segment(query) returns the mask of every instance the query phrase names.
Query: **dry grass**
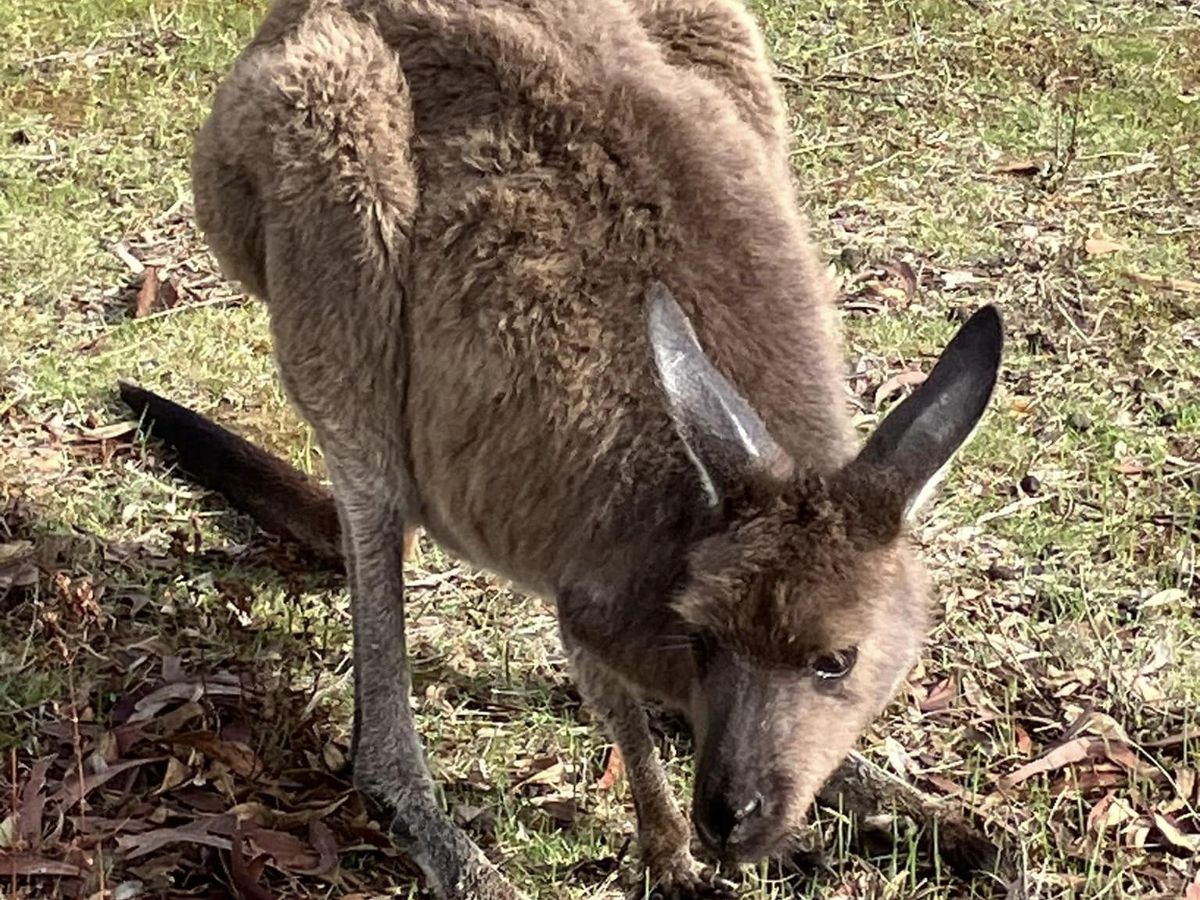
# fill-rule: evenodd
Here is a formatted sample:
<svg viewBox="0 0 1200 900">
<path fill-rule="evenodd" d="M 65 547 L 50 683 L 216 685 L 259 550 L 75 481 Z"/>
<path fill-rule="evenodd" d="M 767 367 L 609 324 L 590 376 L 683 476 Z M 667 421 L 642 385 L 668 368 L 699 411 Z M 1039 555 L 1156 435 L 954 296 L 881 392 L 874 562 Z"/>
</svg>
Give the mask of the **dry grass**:
<svg viewBox="0 0 1200 900">
<path fill-rule="evenodd" d="M 844 289 L 852 395 L 867 426 L 894 399 L 892 376 L 928 364 L 961 310 L 990 298 L 1003 305 L 1012 339 L 996 408 L 920 530 L 946 612 L 909 687 L 863 741 L 867 754 L 930 792 L 956 798 L 1014 848 L 1027 897 L 1174 897 L 1199 895 L 1195 706 L 1200 699 L 1197 539 L 1200 535 L 1200 292 L 1200 19 L 1189 3 L 758 0 L 796 125 L 794 158 L 802 200 Z M 186 153 L 215 81 L 252 30 L 261 4 L 221 0 L 92 0 L 59 6 L 12 0 L 0 8 L 0 185 L 0 705 L 0 873 L 41 865 L 53 874 L 3 876 L 11 896 L 204 896 L 260 881 L 286 897 L 413 892 L 411 873 L 345 787 L 348 711 L 346 598 L 337 580 L 306 574 L 219 502 L 171 476 L 157 450 L 117 427 L 116 377 L 132 377 L 207 412 L 311 469 L 321 461 L 282 400 L 271 366 L 263 311 L 221 284 L 187 217 Z M 598 789 L 605 743 L 568 684 L 549 612 L 424 546 L 412 572 L 411 608 L 419 715 L 448 804 L 536 897 L 612 897 L 634 868 L 623 856 L 631 827 L 627 788 Z M 767 869 L 746 874 L 746 896 L 944 897 L 1004 895 L 990 877 L 963 882 L 902 833 L 882 847 L 852 849 L 848 824 L 828 816 L 826 867 L 789 881 Z M 120 257 L 131 255 L 171 286 L 147 318 L 130 317 L 144 276 Z M 664 743 L 673 776 L 687 788 L 687 742 L 671 733 Z M 151 832 L 184 827 L 178 841 L 139 856 Z M 1035 759 L 1048 771 L 1013 779 Z"/>
</svg>

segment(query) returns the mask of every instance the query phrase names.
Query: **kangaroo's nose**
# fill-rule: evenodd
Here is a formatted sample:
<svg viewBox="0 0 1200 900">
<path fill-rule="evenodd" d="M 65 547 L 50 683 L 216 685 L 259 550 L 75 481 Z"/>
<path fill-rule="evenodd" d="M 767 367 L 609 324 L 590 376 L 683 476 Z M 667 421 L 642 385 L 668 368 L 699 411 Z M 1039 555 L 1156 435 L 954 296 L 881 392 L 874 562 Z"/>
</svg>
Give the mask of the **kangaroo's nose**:
<svg viewBox="0 0 1200 900">
<path fill-rule="evenodd" d="M 705 804 L 701 815 L 696 817 L 697 829 L 701 837 L 713 850 L 725 851 L 735 847 L 763 811 L 763 795 L 754 791 L 748 797 L 744 795 L 737 798 L 721 795 L 714 797 Z"/>
</svg>

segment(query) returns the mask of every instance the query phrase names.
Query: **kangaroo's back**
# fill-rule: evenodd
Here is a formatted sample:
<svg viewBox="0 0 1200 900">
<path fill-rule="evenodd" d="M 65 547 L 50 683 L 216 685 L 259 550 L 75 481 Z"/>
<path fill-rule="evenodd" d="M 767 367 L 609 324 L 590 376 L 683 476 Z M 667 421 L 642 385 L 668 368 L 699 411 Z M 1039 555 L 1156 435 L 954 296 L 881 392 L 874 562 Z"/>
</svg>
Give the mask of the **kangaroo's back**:
<svg viewBox="0 0 1200 900">
<path fill-rule="evenodd" d="M 644 330 L 643 292 L 653 279 L 669 284 L 717 366 L 746 393 L 790 450 L 812 467 L 829 471 L 848 452 L 832 311 L 789 188 L 780 103 L 757 35 L 744 11 L 730 3 L 600 2 L 477 3 L 427 2 L 279 5 L 224 86 L 197 150 L 197 215 L 227 267 L 268 300 L 284 383 L 325 444 L 346 443 L 346 456 L 384 456 L 404 494 L 396 500 L 445 544 L 535 590 L 552 592 L 572 567 L 593 569 L 618 546 L 637 546 L 685 530 L 702 488 L 674 433 L 652 367 Z"/>
</svg>

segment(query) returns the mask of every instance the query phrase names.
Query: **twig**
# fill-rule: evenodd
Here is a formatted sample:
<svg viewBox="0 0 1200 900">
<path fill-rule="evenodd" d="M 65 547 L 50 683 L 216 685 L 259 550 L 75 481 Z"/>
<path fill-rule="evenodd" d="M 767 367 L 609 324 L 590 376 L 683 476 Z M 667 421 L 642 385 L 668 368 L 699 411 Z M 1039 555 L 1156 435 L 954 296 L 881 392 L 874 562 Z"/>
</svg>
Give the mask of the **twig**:
<svg viewBox="0 0 1200 900">
<path fill-rule="evenodd" d="M 813 82 L 819 82 L 829 80 L 845 80 L 858 79 L 880 83 L 885 83 L 903 78 L 915 74 L 918 70 L 911 68 L 895 72 L 879 74 L 855 71 L 836 71 L 828 70 L 817 77 Z"/>
<path fill-rule="evenodd" d="M 140 275 L 144 273 L 146 268 L 143 262 L 134 256 L 128 243 L 124 241 L 118 241 L 109 248 L 113 255 L 126 265 L 134 275 Z"/>
<path fill-rule="evenodd" d="M 1151 170 L 1157 168 L 1157 161 L 1145 161 L 1102 173 L 1078 176 L 1070 180 L 1074 182 L 1081 182 L 1086 183 L 1097 182 L 1119 178 Z"/>
<path fill-rule="evenodd" d="M 1032 507 L 1052 499 L 1050 493 L 1045 495 L 1024 497 L 1012 502 L 1001 508 L 977 517 L 975 524 L 982 525 L 995 520 L 1005 518 L 1018 511 Z"/>
<path fill-rule="evenodd" d="M 790 156 L 795 157 L 804 154 L 820 151 L 837 147 L 848 146 L 858 144 L 863 142 L 864 138 L 858 137 L 843 140 L 829 141 L 797 147 L 790 150 Z"/>
<path fill-rule="evenodd" d="M 855 57 L 907 39 L 908 35 L 897 35 L 851 50 L 833 57 L 827 61 L 831 64 L 840 63 Z"/>
<path fill-rule="evenodd" d="M 862 820 L 893 810 L 911 818 L 936 844 L 937 850 L 952 867 L 964 874 L 996 870 L 1003 863 L 1004 851 L 963 816 L 958 804 L 925 793 L 906 781 L 888 772 L 859 753 L 853 751 L 818 795 L 819 803 L 836 809 L 840 808 Z M 979 810 L 967 805 L 973 815 L 1009 832 L 1010 828 Z M 959 801 L 965 806 L 969 802 L 964 795 Z"/>
<path fill-rule="evenodd" d="M 203 301 L 188 303 L 182 303 L 174 307 L 162 310 L 131 320 L 132 324 L 140 324 L 200 308 L 238 303 L 242 299 L 236 296 L 210 298 Z"/>
<path fill-rule="evenodd" d="M 1051 300 L 1070 327 L 1085 344 L 1091 344 L 1091 339 L 1080 327 L 1075 321 L 1069 310 L 1066 307 L 1057 297 L 1048 295 L 1043 292 L 1043 296 L 1047 296 Z"/>
<path fill-rule="evenodd" d="M 1068 172 L 1075 160 L 1077 151 L 1077 131 L 1079 115 L 1079 100 L 1077 92 L 1070 108 L 1070 126 L 1065 148 L 1062 141 L 1063 104 L 1059 105 L 1055 128 L 1055 146 L 1053 163 L 1042 176 L 1042 186 L 1046 191 L 1053 193 L 1060 189 L 1067 181 Z"/>
<path fill-rule="evenodd" d="M 1168 276 L 1156 276 L 1134 271 L 1127 271 L 1123 273 L 1126 278 L 1144 286 L 1156 288 L 1162 288 L 1184 293 L 1193 293 L 1200 294 L 1200 282 Z"/>
<path fill-rule="evenodd" d="M 91 57 L 98 58 L 118 52 L 119 48 L 109 47 L 100 48 L 97 41 L 82 50 L 62 51 L 44 55 L 25 60 L 16 61 L 7 67 L 11 71 L 18 74 L 40 67 L 48 63 L 70 60 L 77 61 Z"/>
</svg>

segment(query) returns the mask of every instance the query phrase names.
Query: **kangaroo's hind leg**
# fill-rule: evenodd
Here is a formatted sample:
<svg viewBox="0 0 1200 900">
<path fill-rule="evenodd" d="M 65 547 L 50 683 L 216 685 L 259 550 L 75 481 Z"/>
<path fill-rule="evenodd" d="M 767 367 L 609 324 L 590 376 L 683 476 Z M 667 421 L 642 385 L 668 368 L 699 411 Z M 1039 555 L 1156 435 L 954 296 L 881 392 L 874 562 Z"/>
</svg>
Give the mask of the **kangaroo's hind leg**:
<svg viewBox="0 0 1200 900">
<path fill-rule="evenodd" d="M 439 808 L 410 705 L 411 675 L 407 659 L 403 596 L 403 511 L 388 499 L 390 486 L 363 469 L 357 459 L 344 466 L 335 460 L 330 464 L 340 503 L 351 587 L 354 650 L 355 704 L 354 767 L 356 787 L 394 811 L 392 833 L 413 854 L 437 896 L 465 900 L 507 900 L 519 896 L 464 833 Z"/>
<path fill-rule="evenodd" d="M 355 689 L 355 783 L 394 814 L 393 832 L 419 862 L 435 895 L 448 900 L 512 900 L 519 895 L 439 808 L 410 705 L 411 678 L 407 658 L 403 598 L 404 526 L 412 506 L 402 418 L 405 383 L 403 310 L 411 225 L 417 201 L 417 181 L 409 150 L 412 122 L 406 85 L 395 54 L 372 25 L 330 5 L 316 4 L 281 39 L 252 45 L 220 89 L 213 113 L 197 140 L 194 171 L 198 218 L 221 262 L 267 299 L 281 376 L 291 400 L 314 428 L 333 477 L 352 597 Z"/>
</svg>

